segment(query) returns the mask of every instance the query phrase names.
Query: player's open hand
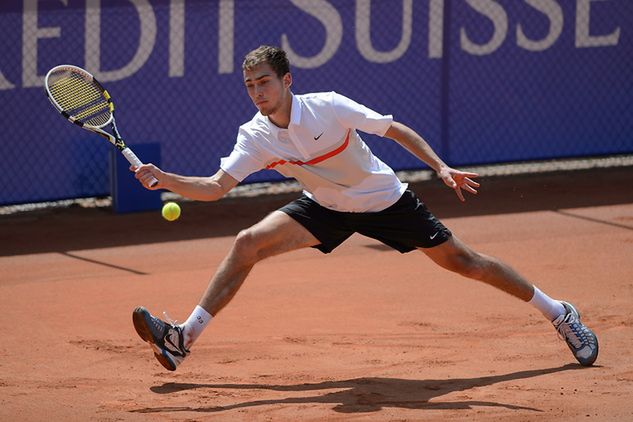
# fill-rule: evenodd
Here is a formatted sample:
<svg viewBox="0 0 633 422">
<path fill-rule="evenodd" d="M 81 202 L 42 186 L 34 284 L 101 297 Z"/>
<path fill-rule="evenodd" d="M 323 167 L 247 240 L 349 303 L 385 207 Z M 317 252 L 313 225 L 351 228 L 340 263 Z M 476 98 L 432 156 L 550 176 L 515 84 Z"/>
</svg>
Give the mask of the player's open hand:
<svg viewBox="0 0 633 422">
<path fill-rule="evenodd" d="M 448 186 L 454 190 L 460 201 L 465 202 L 465 200 L 462 190 L 473 194 L 477 194 L 477 189 L 480 185 L 480 184 L 471 179 L 479 176 L 477 173 L 465 172 L 448 167 L 443 167 L 437 174 L 444 182 Z"/>
<path fill-rule="evenodd" d="M 150 163 L 151 164 L 144 164 L 138 167 L 134 166 L 130 166 L 130 170 L 135 173 L 135 177 L 146 189 L 153 190 L 162 189 L 163 185 L 162 181 L 165 175 L 159 168 L 154 165 Z M 151 182 L 158 179 L 158 183 L 150 187 Z"/>
</svg>

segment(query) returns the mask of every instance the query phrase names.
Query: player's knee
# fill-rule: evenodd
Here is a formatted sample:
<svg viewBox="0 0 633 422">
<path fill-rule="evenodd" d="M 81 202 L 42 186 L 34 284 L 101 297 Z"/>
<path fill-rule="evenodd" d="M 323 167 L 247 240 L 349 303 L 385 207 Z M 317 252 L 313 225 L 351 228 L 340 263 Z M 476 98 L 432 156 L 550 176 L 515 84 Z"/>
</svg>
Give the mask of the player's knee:
<svg viewBox="0 0 633 422">
<path fill-rule="evenodd" d="M 236 258 L 244 261 L 247 263 L 253 263 L 258 261 L 259 259 L 261 247 L 261 243 L 258 239 L 253 230 L 249 229 L 246 229 L 239 232 L 235 239 L 233 247 L 233 252 Z"/>
</svg>

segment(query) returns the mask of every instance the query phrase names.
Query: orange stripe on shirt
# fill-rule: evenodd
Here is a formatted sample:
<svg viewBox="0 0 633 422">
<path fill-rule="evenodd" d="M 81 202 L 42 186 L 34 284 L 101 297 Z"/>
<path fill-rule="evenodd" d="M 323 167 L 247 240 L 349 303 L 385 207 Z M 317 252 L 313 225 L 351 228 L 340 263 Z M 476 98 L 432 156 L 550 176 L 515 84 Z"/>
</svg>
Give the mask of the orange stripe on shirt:
<svg viewBox="0 0 633 422">
<path fill-rule="evenodd" d="M 346 149 L 349 144 L 349 139 L 351 130 L 348 130 L 346 137 L 342 145 L 335 149 L 325 154 L 310 160 L 306 162 L 302 161 L 290 161 L 282 160 L 276 161 L 266 166 L 266 169 L 272 169 L 278 165 L 283 165 L 287 163 L 297 165 L 313 165 L 319 163 L 335 156 L 339 154 Z"/>
</svg>

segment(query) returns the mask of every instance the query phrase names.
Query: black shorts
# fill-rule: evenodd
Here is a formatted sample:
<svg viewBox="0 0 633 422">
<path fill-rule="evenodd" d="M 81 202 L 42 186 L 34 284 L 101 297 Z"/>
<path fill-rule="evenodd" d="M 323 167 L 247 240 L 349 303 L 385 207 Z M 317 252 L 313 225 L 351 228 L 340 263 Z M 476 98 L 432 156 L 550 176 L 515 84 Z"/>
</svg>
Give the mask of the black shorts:
<svg viewBox="0 0 633 422">
<path fill-rule="evenodd" d="M 448 240 L 453 235 L 426 207 L 416 196 L 412 191 L 407 190 L 396 203 L 382 211 L 361 213 L 355 212 L 342 212 L 331 210 L 320 205 L 305 195 L 279 209 L 298 222 L 314 235 L 322 243 L 314 247 L 325 253 L 331 252 L 353 234 L 357 233 L 378 240 L 386 245 L 403 253 L 409 252 L 419 247 L 428 248 L 436 246 Z"/>
</svg>

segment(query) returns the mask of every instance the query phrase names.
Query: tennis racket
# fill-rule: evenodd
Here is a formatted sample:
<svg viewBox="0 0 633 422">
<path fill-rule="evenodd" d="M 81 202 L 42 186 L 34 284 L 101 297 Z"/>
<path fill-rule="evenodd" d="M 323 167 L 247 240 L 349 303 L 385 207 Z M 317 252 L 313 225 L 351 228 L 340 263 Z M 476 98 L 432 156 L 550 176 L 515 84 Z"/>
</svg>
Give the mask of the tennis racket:
<svg viewBox="0 0 633 422">
<path fill-rule="evenodd" d="M 87 70 L 71 65 L 62 65 L 52 68 L 45 77 L 45 87 L 47 96 L 53 105 L 66 119 L 82 128 L 98 134 L 106 139 L 115 146 L 132 165 L 138 167 L 143 164 L 130 148 L 126 146 L 120 135 L 115 122 L 114 113 L 114 105 L 110 96 L 100 83 Z M 159 182 L 154 178 L 150 182 L 151 188 Z M 108 125 L 112 133 L 104 131 Z"/>
</svg>

